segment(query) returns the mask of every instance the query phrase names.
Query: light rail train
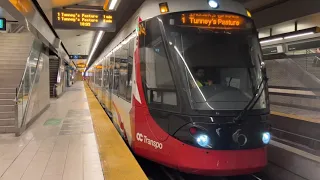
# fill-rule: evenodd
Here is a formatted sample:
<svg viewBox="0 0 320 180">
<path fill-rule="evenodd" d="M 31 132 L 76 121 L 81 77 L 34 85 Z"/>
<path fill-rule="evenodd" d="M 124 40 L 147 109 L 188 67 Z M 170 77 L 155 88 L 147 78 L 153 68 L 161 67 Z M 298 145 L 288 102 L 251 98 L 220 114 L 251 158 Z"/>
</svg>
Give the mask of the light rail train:
<svg viewBox="0 0 320 180">
<path fill-rule="evenodd" d="M 255 173 L 267 165 L 266 147 L 270 139 L 269 126 L 267 118 L 270 111 L 268 98 L 266 73 L 256 29 L 250 14 L 240 3 L 228 0 L 146 0 L 131 19 L 129 20 L 86 73 L 89 85 L 112 119 L 115 126 L 132 149 L 135 154 L 166 166 L 183 172 L 203 175 L 226 176 Z"/>
</svg>

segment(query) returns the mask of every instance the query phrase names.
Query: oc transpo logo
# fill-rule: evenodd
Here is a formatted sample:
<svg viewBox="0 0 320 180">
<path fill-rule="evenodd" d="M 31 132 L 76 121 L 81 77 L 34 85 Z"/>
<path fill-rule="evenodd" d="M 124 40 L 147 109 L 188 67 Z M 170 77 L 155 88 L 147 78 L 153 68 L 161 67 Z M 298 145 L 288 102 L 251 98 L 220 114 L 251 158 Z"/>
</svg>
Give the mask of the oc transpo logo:
<svg viewBox="0 0 320 180">
<path fill-rule="evenodd" d="M 149 139 L 146 135 L 144 135 L 141 133 L 137 133 L 136 136 L 137 141 L 147 144 L 154 147 L 156 149 L 162 149 L 163 146 L 162 143 Z"/>
<path fill-rule="evenodd" d="M 141 142 L 143 141 L 143 135 L 141 133 L 137 133 L 136 136 L 137 140 Z"/>
</svg>

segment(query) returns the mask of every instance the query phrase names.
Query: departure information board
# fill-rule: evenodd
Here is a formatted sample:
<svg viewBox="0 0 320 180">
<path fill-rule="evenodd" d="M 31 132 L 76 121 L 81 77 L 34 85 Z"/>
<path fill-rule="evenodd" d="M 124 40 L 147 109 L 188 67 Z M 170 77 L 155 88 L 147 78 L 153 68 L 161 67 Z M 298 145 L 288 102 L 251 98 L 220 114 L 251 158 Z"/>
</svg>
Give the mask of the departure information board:
<svg viewBox="0 0 320 180">
<path fill-rule="evenodd" d="M 113 14 L 109 12 L 100 11 L 80 10 L 74 10 L 66 9 L 54 8 L 53 11 L 52 17 L 53 27 L 57 29 L 73 29 L 94 30 L 100 30 L 108 32 L 115 32 L 116 28 L 116 23 Z"/>
</svg>

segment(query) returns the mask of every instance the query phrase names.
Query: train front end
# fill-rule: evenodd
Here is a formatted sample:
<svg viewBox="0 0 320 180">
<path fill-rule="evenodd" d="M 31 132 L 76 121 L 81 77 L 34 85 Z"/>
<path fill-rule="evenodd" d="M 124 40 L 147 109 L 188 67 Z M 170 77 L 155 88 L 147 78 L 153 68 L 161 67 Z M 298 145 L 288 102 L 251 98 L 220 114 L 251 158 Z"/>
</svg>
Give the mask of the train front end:
<svg viewBox="0 0 320 180">
<path fill-rule="evenodd" d="M 269 108 L 266 73 L 256 29 L 251 18 L 242 14 L 212 9 L 213 10 L 191 10 L 166 13 L 139 23 L 139 51 L 136 64 L 138 90 L 140 99 L 134 99 L 135 138 L 134 149 L 138 154 L 170 167 L 176 168 L 184 172 L 205 175 L 224 176 L 246 174 L 257 172 L 267 165 L 266 146 L 270 140 L 269 126 L 267 119 Z"/>
</svg>

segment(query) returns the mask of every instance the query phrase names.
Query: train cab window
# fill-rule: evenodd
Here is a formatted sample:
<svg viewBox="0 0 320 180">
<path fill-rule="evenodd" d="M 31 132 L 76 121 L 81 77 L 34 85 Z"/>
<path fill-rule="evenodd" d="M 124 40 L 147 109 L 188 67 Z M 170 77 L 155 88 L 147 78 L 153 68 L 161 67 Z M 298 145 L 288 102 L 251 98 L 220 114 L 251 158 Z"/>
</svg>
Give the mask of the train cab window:
<svg viewBox="0 0 320 180">
<path fill-rule="evenodd" d="M 158 19 L 152 19 L 140 25 L 145 26 L 145 33 L 140 33 L 140 41 L 141 63 L 141 74 L 143 82 L 143 86 L 147 97 L 147 102 L 150 104 L 154 104 L 158 107 L 164 107 L 163 105 L 177 106 L 177 97 L 176 90 L 171 71 L 168 61 L 167 53 L 164 47 L 164 44 L 161 33 Z"/>
<path fill-rule="evenodd" d="M 187 14 L 181 13 L 174 13 L 169 15 L 162 15 L 161 20 L 165 33 L 166 40 L 169 44 L 167 48 L 171 53 L 172 57 L 178 64 L 177 71 L 180 75 L 183 88 L 187 94 L 191 108 L 198 110 L 242 110 L 255 95 L 255 89 L 257 89 L 263 77 L 261 72 L 260 61 L 257 55 L 260 51 L 259 42 L 255 34 L 257 32 L 252 29 L 253 25 L 251 21 L 243 20 L 243 27 L 235 28 L 214 28 L 198 25 L 187 25 L 181 22 L 181 18 Z M 266 99 L 264 94 L 262 94 L 259 101 L 253 109 L 265 109 L 266 105 Z M 204 13 L 204 15 L 210 15 L 210 13 Z"/>
</svg>

